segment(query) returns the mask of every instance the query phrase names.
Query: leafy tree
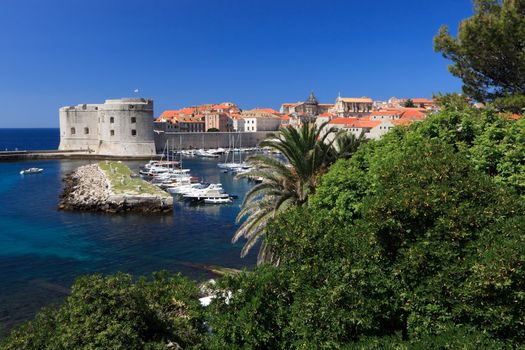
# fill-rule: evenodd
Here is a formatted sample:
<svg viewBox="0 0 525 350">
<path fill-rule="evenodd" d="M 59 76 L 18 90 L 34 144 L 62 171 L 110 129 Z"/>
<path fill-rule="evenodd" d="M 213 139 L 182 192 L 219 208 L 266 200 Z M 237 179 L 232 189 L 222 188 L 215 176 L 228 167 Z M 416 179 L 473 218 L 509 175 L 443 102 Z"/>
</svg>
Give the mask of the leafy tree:
<svg viewBox="0 0 525 350">
<path fill-rule="evenodd" d="M 473 108 L 470 103 L 468 98 L 460 94 L 455 93 L 451 93 L 443 94 L 439 93 L 439 94 L 432 96 L 436 103 L 439 107 L 448 111 L 453 111 L 457 112 L 464 111 L 468 111 Z"/>
<path fill-rule="evenodd" d="M 520 115 L 525 114 L 525 95 L 519 95 L 515 94 L 515 95 L 500 97 L 496 98 L 494 102 L 494 107 L 501 111 L 506 111 Z"/>
<path fill-rule="evenodd" d="M 416 107 L 412 99 L 407 99 L 403 104 L 403 106 L 407 108 L 411 108 Z"/>
<path fill-rule="evenodd" d="M 463 80 L 463 92 L 478 101 L 491 101 L 508 96 L 518 100 L 522 108 L 525 91 L 525 0 L 474 0 L 474 6 L 475 14 L 461 23 L 456 37 L 451 36 L 447 26 L 442 26 L 434 40 L 434 47 L 437 52 L 441 52 L 445 58 L 449 59 L 454 63 L 448 67 L 450 72 Z M 505 102 L 517 102 L 506 99 Z"/>
<path fill-rule="evenodd" d="M 204 317 L 198 298 L 199 293 L 195 284 L 178 275 L 169 277 L 165 272 L 154 274 L 153 280 L 140 279 L 134 284 L 130 275 L 122 274 L 105 277 L 98 275 L 85 276 L 78 279 L 73 286 L 71 294 L 59 309 L 45 309 L 38 314 L 36 318 L 11 333 L 1 344 L 2 349 L 32 350 L 45 349 L 166 349 L 169 342 L 177 343 L 184 348 L 194 349 L 201 348 L 206 332 L 203 327 Z"/>
<path fill-rule="evenodd" d="M 211 313 L 214 343 L 218 349 L 232 343 L 231 348 L 341 349 L 382 348 L 402 349 L 451 348 L 512 348 L 524 345 L 525 333 L 524 298 L 525 232 L 524 201 L 516 194 L 520 180 L 509 181 L 524 174 L 523 159 L 503 156 L 514 148 L 525 128 L 521 121 L 508 120 L 489 110 L 444 111 L 410 127 L 396 128 L 381 140 L 367 143 L 349 159 L 337 161 L 323 177 L 320 185 L 306 203 L 283 212 L 266 227 L 267 246 L 280 260 L 279 267 L 262 266 L 250 274 L 224 280 L 218 291 L 223 297 L 214 301 Z M 503 150 L 483 158 L 480 147 L 496 147 L 500 143 Z M 493 172 L 479 162 L 488 162 Z M 233 294 L 224 297 L 226 289 Z"/>
<path fill-rule="evenodd" d="M 363 132 L 357 137 L 352 133 L 345 131 L 340 131 L 335 138 L 335 143 L 333 149 L 333 159 L 334 163 L 337 159 L 347 159 L 351 157 L 358 149 L 361 145 L 367 141 Z"/>
</svg>

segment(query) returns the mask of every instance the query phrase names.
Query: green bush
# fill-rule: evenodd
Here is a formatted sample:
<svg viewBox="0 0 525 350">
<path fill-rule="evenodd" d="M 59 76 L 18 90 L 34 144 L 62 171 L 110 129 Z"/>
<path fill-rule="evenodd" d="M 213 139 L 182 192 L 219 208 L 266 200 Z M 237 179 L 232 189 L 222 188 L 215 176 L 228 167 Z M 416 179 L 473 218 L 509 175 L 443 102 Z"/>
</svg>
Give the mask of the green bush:
<svg viewBox="0 0 525 350">
<path fill-rule="evenodd" d="M 203 315 L 198 299 L 198 291 L 195 284 L 178 275 L 170 277 L 164 272 L 154 274 L 152 280 L 148 281 L 144 277 L 134 283 L 130 275 L 122 274 L 105 277 L 98 275 L 85 276 L 78 279 L 73 286 L 71 294 L 59 309 L 44 309 L 31 321 L 11 333 L 1 344 L 2 349 L 32 350 L 45 349 L 166 349 L 169 341 L 176 342 L 185 349 L 199 348 L 204 340 Z"/>
<path fill-rule="evenodd" d="M 523 345 L 525 337 L 525 269 L 525 230 L 524 203 L 521 188 L 523 173 L 523 155 L 504 156 L 523 146 L 520 141 L 525 129 L 521 121 L 506 120 L 490 112 L 445 112 L 408 128 L 396 128 L 381 141 L 367 143 L 350 160 L 340 161 L 333 166 L 306 206 L 291 209 L 276 218 L 267 228 L 267 243 L 280 259 L 278 267 L 262 267 L 253 273 L 227 278 L 219 289 L 233 292 L 230 304 L 219 298 L 212 305 L 213 341 L 217 348 L 226 347 L 256 349 L 339 349 L 391 348 L 395 349 L 500 348 Z M 479 147 L 492 147 L 504 150 L 487 159 Z M 497 132 L 506 140 L 489 136 Z M 486 163 L 496 170 L 489 172 Z"/>
</svg>

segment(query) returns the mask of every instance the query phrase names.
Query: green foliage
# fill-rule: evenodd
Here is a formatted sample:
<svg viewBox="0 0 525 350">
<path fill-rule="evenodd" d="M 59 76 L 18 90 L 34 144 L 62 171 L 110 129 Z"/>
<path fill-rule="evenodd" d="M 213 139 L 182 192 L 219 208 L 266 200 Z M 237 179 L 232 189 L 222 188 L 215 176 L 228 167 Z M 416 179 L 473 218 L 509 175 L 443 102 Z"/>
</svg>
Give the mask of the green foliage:
<svg viewBox="0 0 525 350">
<path fill-rule="evenodd" d="M 494 107 L 501 111 L 506 111 L 520 115 L 525 114 L 525 95 L 523 94 L 521 95 L 512 95 L 501 97 L 496 98 L 494 102 Z"/>
<path fill-rule="evenodd" d="M 100 161 L 98 164 L 101 170 L 105 173 L 111 184 L 111 191 L 117 194 L 141 194 L 154 195 L 162 197 L 169 197 L 170 195 L 164 191 L 139 177 L 136 177 L 127 165 L 119 161 Z"/>
<path fill-rule="evenodd" d="M 218 282 L 216 289 L 217 298 L 213 301 L 209 307 L 210 316 L 209 321 L 213 335 L 210 340 L 210 348 L 219 350 L 226 349 L 274 349 L 287 348 L 288 343 L 287 336 L 284 330 L 288 316 L 290 301 L 289 285 L 286 277 L 280 271 L 268 266 L 262 266 L 257 273 L 244 272 L 233 276 L 227 276 Z M 226 291 L 233 291 L 233 297 Z"/>
<path fill-rule="evenodd" d="M 411 108 L 416 107 L 413 101 L 414 100 L 408 99 L 404 102 L 403 107 L 407 108 Z"/>
<path fill-rule="evenodd" d="M 263 178 L 263 182 L 255 186 L 247 193 L 243 202 L 242 208 L 237 217 L 238 222 L 244 220 L 232 238 L 234 243 L 241 238 L 245 238 L 246 242 L 241 252 L 243 258 L 249 251 L 264 235 L 268 222 L 279 213 L 284 211 L 293 205 L 302 205 L 315 190 L 320 177 L 337 158 L 347 158 L 365 141 L 363 136 L 357 138 L 340 133 L 335 136 L 337 147 L 333 147 L 333 141 L 328 142 L 328 138 L 333 134 L 334 130 L 324 130 L 325 124 L 319 127 L 315 125 L 304 124 L 299 128 L 283 128 L 279 135 L 271 134 L 259 145 L 277 150 L 285 157 L 286 163 L 269 156 L 253 156 L 247 160 L 257 169 L 241 176 L 247 177 L 255 176 Z M 274 262 L 273 253 L 263 241 L 260 248 L 258 256 L 258 264 L 265 262 Z"/>
<path fill-rule="evenodd" d="M 469 103 L 469 99 L 464 96 L 460 94 L 455 93 L 451 93 L 443 94 L 439 93 L 439 94 L 433 96 L 433 99 L 439 107 L 445 110 L 449 111 L 462 112 L 471 110 L 472 108 L 471 104 Z"/>
<path fill-rule="evenodd" d="M 2 344 L 2 349 L 69 349 L 166 349 L 169 341 L 175 342 L 186 348 L 200 348 L 205 332 L 203 325 L 204 318 L 198 299 L 198 290 L 195 285 L 179 275 L 169 276 L 163 272 L 152 275 L 153 279 L 149 281 L 143 278 L 134 284 L 130 275 L 121 274 L 105 277 L 95 275 L 78 278 L 73 286 L 71 294 L 59 309 L 45 309 L 38 314 L 36 318 L 11 333 Z"/>
<path fill-rule="evenodd" d="M 457 38 L 451 36 L 447 27 L 443 25 L 434 39 L 434 46 L 435 50 L 442 53 L 445 58 L 450 59 L 453 63 L 449 68 L 450 72 L 463 80 L 463 92 L 476 100 L 483 102 L 510 95 L 525 95 L 525 0 L 475 0 L 475 14 L 461 23 L 458 31 Z"/>
<path fill-rule="evenodd" d="M 225 280 L 217 292 L 231 291 L 230 304 L 222 297 L 213 303 L 213 341 L 217 349 L 233 343 L 231 348 L 322 349 L 404 349 L 507 348 L 525 345 L 525 278 L 525 224 L 523 190 L 525 124 L 520 120 L 509 120 L 490 110 L 453 109 L 444 111 L 407 128 L 395 128 L 380 141 L 366 143 L 349 160 L 340 160 L 331 167 L 306 205 L 290 207 L 267 226 L 265 243 L 274 253 L 278 267 L 262 266 L 253 273 Z"/>
<path fill-rule="evenodd" d="M 443 350 L 453 350 L 457 349 L 470 350 L 489 349 L 494 350 L 513 349 L 512 345 L 507 342 L 494 339 L 482 332 L 462 326 L 450 325 L 438 334 L 426 333 L 417 339 L 403 340 L 399 333 L 393 336 L 377 337 L 363 337 L 357 342 L 348 344 L 342 348 L 345 350 Z"/>
<path fill-rule="evenodd" d="M 338 159 L 347 159 L 351 157 L 358 149 L 361 145 L 367 141 L 364 131 L 357 137 L 352 133 L 342 130 L 336 135 L 334 147 L 331 149 L 333 154 L 331 155 L 332 159 L 331 163 L 335 162 Z"/>
<path fill-rule="evenodd" d="M 218 132 L 221 131 L 217 128 L 210 128 L 206 131 L 209 132 Z"/>
</svg>

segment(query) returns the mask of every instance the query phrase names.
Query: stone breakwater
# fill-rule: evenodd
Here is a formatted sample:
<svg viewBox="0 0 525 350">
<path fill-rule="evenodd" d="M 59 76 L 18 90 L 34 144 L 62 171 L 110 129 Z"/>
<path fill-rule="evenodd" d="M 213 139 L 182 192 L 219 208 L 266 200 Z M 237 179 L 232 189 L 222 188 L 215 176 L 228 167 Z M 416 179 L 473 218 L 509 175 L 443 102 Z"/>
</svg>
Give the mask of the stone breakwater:
<svg viewBox="0 0 525 350">
<path fill-rule="evenodd" d="M 63 180 L 64 184 L 64 189 L 59 202 L 59 209 L 64 210 L 91 211 L 96 211 L 112 213 L 129 212 L 158 213 L 164 213 L 171 212 L 173 207 L 173 198 L 168 195 L 164 196 L 157 194 L 125 193 L 114 193 L 111 188 L 111 182 L 104 171 L 97 164 L 82 166 L 65 176 Z"/>
</svg>

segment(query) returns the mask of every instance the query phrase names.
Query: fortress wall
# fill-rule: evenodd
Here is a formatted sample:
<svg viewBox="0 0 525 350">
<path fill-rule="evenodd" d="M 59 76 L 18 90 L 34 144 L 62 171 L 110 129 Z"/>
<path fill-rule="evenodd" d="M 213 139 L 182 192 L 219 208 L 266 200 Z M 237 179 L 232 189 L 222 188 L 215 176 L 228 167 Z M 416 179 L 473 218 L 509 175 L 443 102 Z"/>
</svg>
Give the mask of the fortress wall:
<svg viewBox="0 0 525 350">
<path fill-rule="evenodd" d="M 155 154 L 155 148 L 153 130 L 153 101 L 140 98 L 106 100 L 104 104 L 80 105 L 73 107 L 64 107 L 59 110 L 61 135 L 60 150 L 84 149 L 90 148 L 97 154 L 115 156 L 143 156 Z M 89 134 L 84 133 L 84 128 L 89 128 Z M 77 132 L 71 133 L 72 127 Z"/>
<path fill-rule="evenodd" d="M 151 155 L 155 154 L 155 149 L 153 131 L 153 103 L 151 100 L 127 99 L 120 100 L 107 100 L 105 104 L 101 105 L 100 112 L 100 142 L 99 154 L 132 155 Z"/>
<path fill-rule="evenodd" d="M 190 148 L 197 149 L 203 148 L 207 149 L 220 147 L 229 148 L 233 141 L 234 143 L 234 147 L 256 147 L 266 136 L 266 135 L 271 132 L 266 131 L 262 132 L 220 132 L 190 133 L 164 132 L 155 135 L 155 143 L 158 153 L 163 151 L 168 140 L 170 149 L 192 149 Z"/>
<path fill-rule="evenodd" d="M 87 149 L 88 147 L 93 150 L 96 150 L 98 146 L 98 105 L 79 105 L 74 107 L 73 106 L 61 108 L 59 112 L 60 124 L 60 131 L 61 139 L 59 147 L 60 150 L 70 150 Z"/>
</svg>

